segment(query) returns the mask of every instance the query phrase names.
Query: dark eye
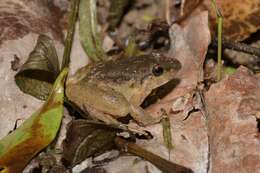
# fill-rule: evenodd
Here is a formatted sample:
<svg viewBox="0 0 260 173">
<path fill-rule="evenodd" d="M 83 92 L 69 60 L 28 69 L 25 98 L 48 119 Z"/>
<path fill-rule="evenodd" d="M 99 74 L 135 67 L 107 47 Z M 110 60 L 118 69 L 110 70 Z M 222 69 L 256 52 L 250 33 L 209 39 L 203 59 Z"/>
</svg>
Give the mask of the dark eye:
<svg viewBox="0 0 260 173">
<path fill-rule="evenodd" d="M 160 65 L 157 64 L 153 67 L 152 72 L 154 75 L 154 76 L 158 76 L 162 75 L 164 70 Z"/>
</svg>

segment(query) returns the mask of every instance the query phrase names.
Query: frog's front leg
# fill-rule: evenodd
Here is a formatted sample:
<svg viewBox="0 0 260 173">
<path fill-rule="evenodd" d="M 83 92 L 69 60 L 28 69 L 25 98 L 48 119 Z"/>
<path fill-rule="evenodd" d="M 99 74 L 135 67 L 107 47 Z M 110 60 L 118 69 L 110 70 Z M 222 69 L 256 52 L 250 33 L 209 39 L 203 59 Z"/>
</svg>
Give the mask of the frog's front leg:
<svg viewBox="0 0 260 173">
<path fill-rule="evenodd" d="M 138 122 L 139 125 L 143 125 L 144 126 L 157 123 L 159 122 L 161 118 L 155 118 L 150 115 L 142 108 L 138 105 L 136 105 L 127 99 L 124 95 L 119 92 L 118 92 L 107 86 L 98 85 L 97 89 L 98 87 L 99 93 L 96 89 L 96 97 L 98 93 L 99 95 L 98 99 L 99 98 L 102 98 L 102 104 L 98 104 L 102 106 L 102 107 L 95 106 L 95 108 L 100 110 L 105 113 L 116 118 L 123 117 L 130 113 L 130 114 L 134 120 Z M 109 119 L 108 117 L 105 119 Z"/>
<path fill-rule="evenodd" d="M 139 124 L 140 124 L 144 126 L 149 125 L 150 125 L 160 122 L 161 118 L 161 117 L 156 118 L 151 116 L 151 115 L 146 112 L 143 108 L 139 106 L 135 106 L 131 104 L 130 105 L 130 113 L 134 120 L 135 119 L 138 123 Z"/>
</svg>

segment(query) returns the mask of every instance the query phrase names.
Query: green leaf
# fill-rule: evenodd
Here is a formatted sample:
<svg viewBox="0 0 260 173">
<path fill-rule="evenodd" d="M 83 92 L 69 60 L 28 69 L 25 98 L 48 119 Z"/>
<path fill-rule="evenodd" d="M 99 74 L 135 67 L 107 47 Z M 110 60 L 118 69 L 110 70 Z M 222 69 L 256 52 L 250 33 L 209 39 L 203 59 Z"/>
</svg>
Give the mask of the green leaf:
<svg viewBox="0 0 260 173">
<path fill-rule="evenodd" d="M 97 23 L 96 10 L 96 0 L 82 0 L 80 1 L 79 14 L 79 31 L 81 43 L 88 57 L 94 61 L 98 61 L 106 59 L 106 55 L 102 47 L 102 43 L 101 39 L 100 34 L 98 31 Z"/>
<path fill-rule="evenodd" d="M 95 154 L 99 154 L 107 150 L 112 148 L 114 144 L 114 140 L 116 136 L 117 131 L 113 128 L 107 127 L 109 126 L 88 123 L 88 121 L 86 120 L 75 120 L 70 123 L 68 129 L 66 138 L 63 143 L 63 158 L 69 166 L 73 166 L 79 163 L 89 157 L 94 155 Z"/>
<path fill-rule="evenodd" d="M 15 81 L 18 86 L 23 92 L 31 95 L 37 98 L 42 100 L 46 100 L 52 88 L 52 85 L 56 78 L 59 73 L 59 63 L 56 51 L 52 41 L 48 36 L 44 35 L 39 35 L 37 43 L 34 49 L 30 54 L 28 59 L 15 76 Z"/>
<path fill-rule="evenodd" d="M 53 141 L 59 129 L 61 123 L 63 112 L 64 85 L 64 82 L 69 69 L 65 68 L 60 74 L 56 80 L 53 87 L 52 91 L 48 99 L 42 107 L 29 118 L 17 129 L 0 140 L 0 169 L 2 166 L 3 170 L 0 173 L 16 173 L 21 172 L 29 161 L 40 151 L 48 145 Z"/>
</svg>

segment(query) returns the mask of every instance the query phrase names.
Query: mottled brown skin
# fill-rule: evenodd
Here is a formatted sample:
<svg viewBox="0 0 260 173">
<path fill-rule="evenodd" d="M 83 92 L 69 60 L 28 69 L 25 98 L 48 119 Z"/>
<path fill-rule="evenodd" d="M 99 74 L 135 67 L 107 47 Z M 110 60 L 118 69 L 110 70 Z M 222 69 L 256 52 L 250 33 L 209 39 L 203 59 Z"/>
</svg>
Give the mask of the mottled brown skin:
<svg viewBox="0 0 260 173">
<path fill-rule="evenodd" d="M 102 62 L 93 65 L 89 65 L 78 71 L 73 78 L 68 81 L 66 92 L 68 98 L 82 108 L 88 111 L 91 116 L 108 123 L 118 123 L 117 118 L 126 116 L 129 113 L 139 124 L 144 125 L 152 124 L 158 122 L 159 119 L 153 118 L 143 110 L 140 106 L 146 97 L 150 94 L 152 90 L 157 88 L 170 81 L 176 76 L 176 72 L 182 67 L 178 60 L 165 57 L 159 54 L 154 53 L 150 55 L 144 55 L 137 57 L 121 58 L 117 58 Z"/>
</svg>

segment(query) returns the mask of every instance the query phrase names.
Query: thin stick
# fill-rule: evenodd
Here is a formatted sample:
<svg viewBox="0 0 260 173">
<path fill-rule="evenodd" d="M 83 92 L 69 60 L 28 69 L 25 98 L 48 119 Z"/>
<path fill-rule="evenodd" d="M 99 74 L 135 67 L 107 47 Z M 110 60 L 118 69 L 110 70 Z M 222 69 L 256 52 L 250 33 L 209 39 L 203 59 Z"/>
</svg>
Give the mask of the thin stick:
<svg viewBox="0 0 260 173">
<path fill-rule="evenodd" d="M 215 9 L 217 17 L 217 21 L 218 27 L 217 26 L 218 38 L 218 56 L 217 54 L 218 58 L 216 59 L 218 59 L 217 72 L 217 80 L 220 81 L 222 77 L 222 30 L 223 20 L 222 15 L 216 4 L 216 0 L 211 0 L 214 10 Z"/>
<path fill-rule="evenodd" d="M 135 144 L 136 143 L 131 143 L 119 137 L 116 137 L 115 142 L 117 146 L 118 147 L 124 151 L 138 156 L 141 157 L 150 162 L 159 168 L 162 172 L 167 173 L 191 173 L 194 172 L 190 169 L 185 167 L 171 162 L 165 159 L 146 150 Z"/>
<path fill-rule="evenodd" d="M 217 74 L 217 80 L 220 81 L 222 77 L 222 26 L 223 24 L 222 17 L 218 16 L 217 20 L 218 26 L 218 53 L 217 58 L 218 56 L 217 60 L 218 58 Z"/>
<path fill-rule="evenodd" d="M 77 16 L 79 5 L 80 0 L 73 0 L 72 9 L 69 19 L 69 27 L 67 32 L 67 36 L 66 36 L 64 52 L 63 56 L 62 65 L 62 69 L 69 66 L 70 59 L 70 55 L 72 46 L 73 38 L 75 29 L 75 25 L 77 18 Z"/>
<path fill-rule="evenodd" d="M 229 41 L 223 38 L 222 41 L 222 47 L 225 49 L 231 49 L 237 51 L 238 51 L 249 54 L 256 56 L 259 58 L 260 58 L 260 48 L 253 47 L 248 45 L 244 43 L 235 42 Z M 213 41 L 213 46 L 216 46 L 218 41 L 219 40 L 215 39 Z"/>
</svg>

